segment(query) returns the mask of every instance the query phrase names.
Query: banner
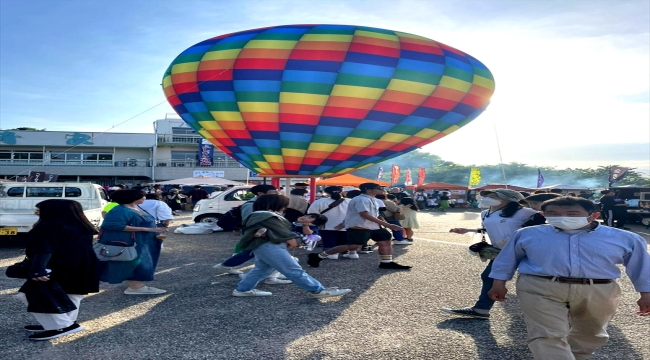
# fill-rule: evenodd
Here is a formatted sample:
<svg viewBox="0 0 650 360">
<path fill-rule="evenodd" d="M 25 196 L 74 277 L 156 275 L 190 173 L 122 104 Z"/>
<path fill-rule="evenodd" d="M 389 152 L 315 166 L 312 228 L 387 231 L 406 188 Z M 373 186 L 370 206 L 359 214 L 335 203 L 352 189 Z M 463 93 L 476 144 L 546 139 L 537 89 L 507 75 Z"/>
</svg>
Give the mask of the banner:
<svg viewBox="0 0 650 360">
<path fill-rule="evenodd" d="M 609 186 L 623 178 L 629 169 L 629 168 L 616 165 L 617 166 L 612 166 L 610 169 L 609 182 Z"/>
<path fill-rule="evenodd" d="M 392 166 L 391 177 L 391 182 L 392 184 L 396 184 L 398 182 L 400 174 L 400 169 L 398 165 L 393 164 Z"/>
<path fill-rule="evenodd" d="M 46 173 L 44 172 L 37 172 L 31 171 L 26 181 L 29 182 L 44 182 Z"/>
<path fill-rule="evenodd" d="M 411 170 L 407 168 L 405 177 L 405 181 L 404 185 L 407 186 L 411 186 L 413 184 L 412 179 Z"/>
<path fill-rule="evenodd" d="M 481 172 L 479 168 L 471 168 L 470 172 L 469 179 L 468 187 L 477 186 L 480 184 L 481 180 Z"/>
<path fill-rule="evenodd" d="M 212 166 L 213 164 L 214 145 L 209 142 L 209 141 L 205 139 L 201 139 L 199 142 L 199 166 Z"/>
<path fill-rule="evenodd" d="M 418 170 L 418 175 L 417 186 L 419 187 L 423 185 L 426 177 L 426 172 L 424 167 L 420 167 Z"/>
<path fill-rule="evenodd" d="M 225 172 L 223 171 L 219 171 L 199 170 L 194 170 L 193 173 L 193 177 L 211 177 L 215 178 L 219 177 L 220 178 L 224 178 L 225 176 Z"/>
<path fill-rule="evenodd" d="M 540 170 L 538 168 L 538 175 L 537 184 L 537 188 L 539 188 L 543 185 L 544 181 L 544 179 L 543 175 L 542 175 Z"/>
<path fill-rule="evenodd" d="M 376 180 L 378 181 L 382 181 L 381 180 L 383 176 L 383 168 L 381 167 L 379 167 Z"/>
</svg>

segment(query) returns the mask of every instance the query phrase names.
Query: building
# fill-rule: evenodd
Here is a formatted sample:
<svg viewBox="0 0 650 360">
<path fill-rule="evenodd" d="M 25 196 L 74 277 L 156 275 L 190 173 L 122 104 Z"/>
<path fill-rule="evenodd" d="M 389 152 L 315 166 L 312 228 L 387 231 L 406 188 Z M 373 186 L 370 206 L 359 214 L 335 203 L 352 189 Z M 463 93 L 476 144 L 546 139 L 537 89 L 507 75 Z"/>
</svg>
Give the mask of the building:
<svg viewBox="0 0 650 360">
<path fill-rule="evenodd" d="M 205 148 L 200 158 L 200 145 L 202 137 L 175 115 L 154 122 L 154 133 L 107 133 L 51 131 L 24 131 L 0 130 L 0 178 L 15 180 L 21 180 L 32 172 L 38 171 L 58 175 L 58 181 L 92 182 L 104 185 L 110 185 L 118 183 L 133 185 L 195 176 L 201 174 L 221 177 L 235 181 L 258 180 L 262 178 L 249 176 L 256 175 L 216 148 Z"/>
</svg>

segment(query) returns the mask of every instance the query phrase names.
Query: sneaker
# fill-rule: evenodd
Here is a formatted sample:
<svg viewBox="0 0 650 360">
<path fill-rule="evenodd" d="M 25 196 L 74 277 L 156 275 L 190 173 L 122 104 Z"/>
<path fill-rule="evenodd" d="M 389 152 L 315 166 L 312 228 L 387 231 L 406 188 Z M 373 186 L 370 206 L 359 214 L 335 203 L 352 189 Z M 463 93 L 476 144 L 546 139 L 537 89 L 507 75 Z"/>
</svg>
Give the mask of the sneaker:
<svg viewBox="0 0 650 360">
<path fill-rule="evenodd" d="M 404 270 L 408 270 L 412 268 L 412 266 L 407 266 L 401 265 L 397 263 L 393 262 L 388 262 L 390 263 L 380 263 L 379 268 L 384 269 L 391 269 Z"/>
<path fill-rule="evenodd" d="M 322 298 L 339 296 L 344 295 L 352 291 L 349 289 L 341 289 L 334 287 L 330 287 L 332 288 L 326 288 L 321 291 L 317 293 L 311 293 L 310 292 L 309 297 L 316 298 Z"/>
<path fill-rule="evenodd" d="M 396 241 L 393 242 L 394 245 L 410 245 L 411 243 L 411 242 L 405 239 L 404 240 Z"/>
<path fill-rule="evenodd" d="M 250 297 L 267 296 L 271 296 L 272 294 L 271 292 L 259 291 L 261 290 L 254 289 L 247 291 L 238 291 L 235 289 L 232 294 L 233 296 L 238 297 Z"/>
<path fill-rule="evenodd" d="M 339 254 L 332 254 L 334 255 L 330 255 L 326 258 L 328 259 L 333 260 L 338 260 L 339 258 Z"/>
<path fill-rule="evenodd" d="M 349 253 L 345 254 L 341 254 L 342 259 L 343 258 L 350 259 L 359 259 L 359 255 L 356 253 Z"/>
<path fill-rule="evenodd" d="M 30 340 L 39 341 L 54 339 L 63 336 L 74 333 L 85 329 L 82 326 L 74 322 L 71 326 L 62 329 L 54 330 L 49 330 L 41 332 L 31 335 L 28 337 Z"/>
<path fill-rule="evenodd" d="M 270 278 L 266 278 L 263 282 L 264 284 L 273 285 L 287 284 L 291 284 L 293 282 L 290 280 L 283 280 L 278 278 L 272 277 Z"/>
<path fill-rule="evenodd" d="M 320 263 L 323 259 L 319 257 L 320 256 L 316 253 L 311 253 L 309 254 L 308 255 L 308 259 L 307 264 L 311 267 L 319 267 Z"/>
<path fill-rule="evenodd" d="M 476 312 L 473 308 L 469 307 L 466 308 L 458 309 L 442 308 L 441 310 L 444 312 L 451 314 L 464 316 L 469 317 L 485 319 L 489 319 L 490 315 L 488 314 L 483 314 Z"/>
<path fill-rule="evenodd" d="M 364 254 L 374 253 L 371 246 L 363 246 L 359 252 L 359 253 Z"/>
<path fill-rule="evenodd" d="M 127 288 L 124 292 L 124 294 L 129 295 L 153 295 L 166 293 L 166 290 L 159 289 L 154 287 L 147 286 L 143 286 L 143 287 L 136 289 Z"/>
<path fill-rule="evenodd" d="M 244 273 L 242 271 L 232 267 L 230 267 L 224 266 L 220 263 L 214 266 L 213 267 L 213 268 L 218 269 L 224 269 L 228 274 L 239 275 Z"/>
<path fill-rule="evenodd" d="M 285 276 L 281 274 L 279 274 L 279 275 L 274 278 L 276 278 L 280 280 L 287 280 L 289 279 Z"/>
<path fill-rule="evenodd" d="M 42 332 L 46 330 L 40 325 L 26 325 L 25 327 L 24 325 L 24 330 L 25 330 L 29 332 Z"/>
</svg>

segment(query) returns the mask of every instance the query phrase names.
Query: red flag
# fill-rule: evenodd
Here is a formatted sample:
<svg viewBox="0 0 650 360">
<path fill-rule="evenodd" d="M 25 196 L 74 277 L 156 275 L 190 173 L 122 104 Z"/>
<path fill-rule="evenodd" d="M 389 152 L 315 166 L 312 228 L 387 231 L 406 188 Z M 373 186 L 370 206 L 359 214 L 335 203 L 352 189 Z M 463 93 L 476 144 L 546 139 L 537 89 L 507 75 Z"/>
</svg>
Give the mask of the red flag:
<svg viewBox="0 0 650 360">
<path fill-rule="evenodd" d="M 417 186 L 419 187 L 423 185 L 425 180 L 426 174 L 425 168 L 424 167 L 420 167 L 418 170 L 418 175 Z"/>
<path fill-rule="evenodd" d="M 394 164 L 392 165 L 391 178 L 391 182 L 392 184 L 396 184 L 399 178 L 400 174 L 400 169 L 398 165 Z"/>
<path fill-rule="evenodd" d="M 405 186 L 411 186 L 413 182 L 412 183 L 412 179 L 411 170 L 409 169 L 406 170 L 405 181 Z"/>
</svg>

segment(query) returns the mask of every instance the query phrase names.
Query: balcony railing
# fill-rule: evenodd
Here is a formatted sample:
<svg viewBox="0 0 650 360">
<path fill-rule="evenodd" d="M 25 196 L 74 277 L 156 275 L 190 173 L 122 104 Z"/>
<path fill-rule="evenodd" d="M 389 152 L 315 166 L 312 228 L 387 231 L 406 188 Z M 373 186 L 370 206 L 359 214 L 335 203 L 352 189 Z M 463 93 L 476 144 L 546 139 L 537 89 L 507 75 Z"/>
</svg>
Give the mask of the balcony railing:
<svg viewBox="0 0 650 360">
<path fill-rule="evenodd" d="M 14 160 L 0 159 L 0 166 L 25 166 L 34 165 L 57 166 L 79 166 L 126 167 L 151 167 L 153 163 L 151 159 L 147 160 L 136 159 L 112 160 L 51 160 L 47 163 L 42 160 L 26 160 L 14 159 Z M 201 168 L 240 168 L 244 166 L 234 161 L 214 161 L 212 165 L 200 165 L 198 161 L 194 160 L 181 160 L 159 159 L 155 161 L 155 167 L 178 167 Z"/>
<path fill-rule="evenodd" d="M 199 135 L 172 134 L 157 134 L 157 142 L 160 143 L 189 144 L 197 144 L 203 138 Z"/>
</svg>

